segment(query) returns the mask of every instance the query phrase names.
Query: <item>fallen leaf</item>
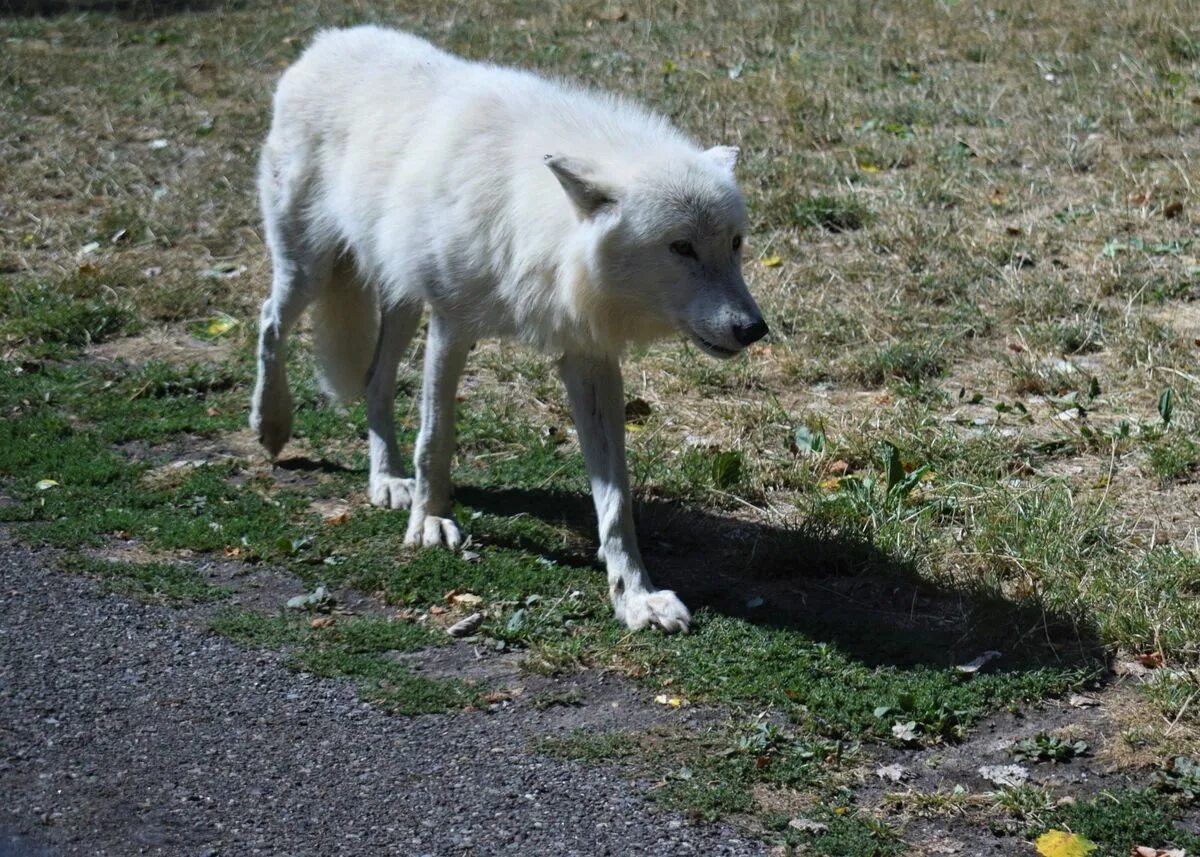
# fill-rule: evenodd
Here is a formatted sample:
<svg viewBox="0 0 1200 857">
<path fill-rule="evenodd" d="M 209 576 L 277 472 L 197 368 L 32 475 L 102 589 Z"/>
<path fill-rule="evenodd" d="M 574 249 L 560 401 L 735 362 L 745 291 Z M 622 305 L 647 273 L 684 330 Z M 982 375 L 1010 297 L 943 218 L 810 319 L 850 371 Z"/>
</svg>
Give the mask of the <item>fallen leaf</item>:
<svg viewBox="0 0 1200 857">
<path fill-rule="evenodd" d="M 483 597 L 472 593 L 467 592 L 454 595 L 451 600 L 453 604 L 461 606 L 474 606 L 483 602 Z"/>
<path fill-rule="evenodd" d="M 325 586 L 321 584 L 312 593 L 291 597 L 286 603 L 286 608 L 294 610 L 308 610 L 318 612 L 327 611 L 333 607 L 336 602 L 335 598 L 329 593 Z"/>
<path fill-rule="evenodd" d="M 906 744 L 914 744 L 919 742 L 920 738 L 918 730 L 918 724 L 914 721 L 897 721 L 891 728 L 892 735 L 898 740 Z"/>
<path fill-rule="evenodd" d="M 1184 849 L 1171 849 L 1167 850 L 1144 846 L 1136 846 L 1131 853 L 1131 857 L 1186 857 L 1186 853 Z"/>
<path fill-rule="evenodd" d="M 880 169 L 877 165 L 867 162 L 860 162 L 858 165 L 860 171 L 870 174 L 879 173 Z"/>
<path fill-rule="evenodd" d="M 997 188 L 993 190 L 989 200 L 991 205 L 996 206 L 1000 206 L 1006 203 L 1008 199 L 1008 194 L 1001 189 Z"/>
<path fill-rule="evenodd" d="M 205 328 L 205 332 L 211 336 L 220 336 L 226 334 L 238 325 L 238 320 L 230 315 L 223 314 L 207 322 Z"/>
<path fill-rule="evenodd" d="M 1081 835 L 1057 830 L 1050 830 L 1040 836 L 1035 842 L 1038 853 L 1046 857 L 1085 857 L 1098 846 Z"/>
<path fill-rule="evenodd" d="M 484 618 L 482 613 L 473 613 L 465 618 L 446 629 L 446 633 L 453 637 L 459 638 L 469 636 L 475 632 L 481 625 Z"/>
<path fill-rule="evenodd" d="M 824 833 L 828 830 L 828 826 L 823 823 L 807 819 L 800 817 L 791 819 L 788 823 L 788 827 L 802 832 L 819 834 Z"/>
<path fill-rule="evenodd" d="M 1144 206 L 1149 202 L 1152 196 L 1150 192 L 1140 191 L 1128 195 L 1127 200 L 1131 205 L 1138 206 Z"/>
<path fill-rule="evenodd" d="M 783 261 L 781 257 L 777 255 L 763 258 L 760 263 L 763 267 L 770 268 L 779 267 Z"/>
<path fill-rule="evenodd" d="M 911 774 L 902 766 L 898 764 L 892 764 L 877 768 L 875 775 L 881 779 L 895 783 L 899 783 L 911 777 Z"/>
<path fill-rule="evenodd" d="M 60 483 L 52 479 L 43 479 L 35 483 L 36 490 L 43 491 L 59 486 Z"/>
<path fill-rule="evenodd" d="M 315 617 L 310 623 L 310 627 L 314 629 L 323 629 L 333 627 L 336 623 L 336 618 L 331 616 Z"/>
<path fill-rule="evenodd" d="M 972 674 L 976 673 L 989 663 L 1003 656 L 1000 651 L 986 651 L 966 664 L 956 666 L 957 671 L 961 673 Z"/>
<path fill-rule="evenodd" d="M 1164 664 L 1164 659 L 1161 651 L 1157 651 L 1148 654 L 1136 655 L 1135 658 L 1139 663 L 1149 669 L 1154 669 L 1161 668 Z"/>
<path fill-rule="evenodd" d="M 1101 702 L 1098 698 L 1077 694 L 1073 694 L 1069 697 L 1068 702 L 1072 707 L 1083 708 L 1100 706 Z"/>
<path fill-rule="evenodd" d="M 665 694 L 660 694 L 654 698 L 654 702 L 658 704 L 665 705 L 676 708 L 681 708 L 687 703 L 679 697 L 669 697 Z"/>
<path fill-rule="evenodd" d="M 491 691 L 483 697 L 483 701 L 490 705 L 510 700 L 521 695 L 525 689 L 521 687 L 515 688 L 503 688 Z"/>
<path fill-rule="evenodd" d="M 226 262 L 216 265 L 207 271 L 207 276 L 214 278 L 225 278 L 229 279 L 238 277 L 249 269 L 246 265 L 241 265 L 231 262 Z"/>
<path fill-rule="evenodd" d="M 1183 208 L 1183 203 L 1179 201 L 1175 201 L 1164 207 L 1163 214 L 1168 219 L 1176 219 L 1182 214 Z"/>
</svg>

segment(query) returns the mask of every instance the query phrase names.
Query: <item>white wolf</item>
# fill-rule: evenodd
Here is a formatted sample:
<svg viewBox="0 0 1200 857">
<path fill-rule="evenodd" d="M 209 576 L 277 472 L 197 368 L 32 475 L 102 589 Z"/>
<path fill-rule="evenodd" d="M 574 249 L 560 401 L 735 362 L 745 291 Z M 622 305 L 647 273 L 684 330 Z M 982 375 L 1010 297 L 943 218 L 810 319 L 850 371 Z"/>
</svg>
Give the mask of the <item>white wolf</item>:
<svg viewBox="0 0 1200 857">
<path fill-rule="evenodd" d="M 343 401 L 367 394 L 371 503 L 392 508 L 412 507 L 405 542 L 456 548 L 463 538 L 452 516 L 450 468 L 453 451 L 456 386 L 473 342 L 484 336 L 512 337 L 557 357 L 592 486 L 611 597 L 617 618 L 633 629 L 655 625 L 669 632 L 688 629 L 690 613 L 674 592 L 654 588 L 636 545 L 624 449 L 624 403 L 619 359 L 626 345 L 681 332 L 711 356 L 729 358 L 767 333 L 767 327 L 739 272 L 746 210 L 733 173 L 738 150 L 727 146 L 701 150 L 662 118 L 630 103 L 511 69 L 464 61 L 408 34 L 375 27 L 325 31 L 283 76 L 275 96 L 272 126 L 261 157 L 259 188 L 273 270 L 272 295 L 263 303 L 251 423 L 269 454 L 277 454 L 291 434 L 292 406 L 285 372 L 286 336 L 308 304 L 315 301 L 314 340 L 325 385 Z M 397 368 L 427 303 L 431 308 L 421 394 L 421 422 L 415 449 L 415 478 L 406 478 L 395 436 L 393 409 Z"/>
</svg>

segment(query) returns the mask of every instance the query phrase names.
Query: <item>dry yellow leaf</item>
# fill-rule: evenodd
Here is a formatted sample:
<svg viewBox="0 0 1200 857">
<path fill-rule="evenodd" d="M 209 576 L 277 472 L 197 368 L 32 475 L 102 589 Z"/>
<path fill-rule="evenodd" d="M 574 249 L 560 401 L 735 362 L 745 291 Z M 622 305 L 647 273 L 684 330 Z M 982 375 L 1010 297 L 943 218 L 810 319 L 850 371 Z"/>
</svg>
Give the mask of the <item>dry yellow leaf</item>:
<svg viewBox="0 0 1200 857">
<path fill-rule="evenodd" d="M 663 693 L 654 698 L 654 702 L 658 704 L 667 705 L 672 707 L 679 708 L 684 704 L 682 699 L 678 697 L 669 697 Z"/>
<path fill-rule="evenodd" d="M 781 257 L 776 255 L 776 256 L 767 257 L 761 260 L 761 264 L 763 267 L 772 268 L 780 266 L 783 261 Z"/>
<path fill-rule="evenodd" d="M 876 173 L 880 172 L 880 168 L 876 165 L 868 162 L 862 162 L 857 165 L 861 171 L 865 173 Z"/>
<path fill-rule="evenodd" d="M 1038 853 L 1044 857 L 1084 857 L 1096 849 L 1097 845 L 1081 835 L 1057 830 L 1050 830 L 1040 836 L 1035 842 Z"/>
<path fill-rule="evenodd" d="M 214 336 L 220 336 L 232 330 L 238 323 L 237 319 L 227 315 L 223 315 L 210 321 L 205 328 L 207 334 Z"/>
</svg>

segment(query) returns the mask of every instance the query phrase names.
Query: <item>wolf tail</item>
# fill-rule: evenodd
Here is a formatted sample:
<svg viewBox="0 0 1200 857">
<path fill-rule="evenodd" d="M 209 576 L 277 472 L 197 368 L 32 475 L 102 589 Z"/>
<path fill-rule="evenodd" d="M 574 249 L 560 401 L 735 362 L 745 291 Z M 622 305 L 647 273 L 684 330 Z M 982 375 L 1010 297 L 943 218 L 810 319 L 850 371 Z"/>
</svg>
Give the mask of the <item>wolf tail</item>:
<svg viewBox="0 0 1200 857">
<path fill-rule="evenodd" d="M 377 298 L 372 287 L 357 274 L 352 257 L 346 255 L 339 259 L 328 281 L 317 295 L 313 315 L 313 338 L 320 383 L 328 394 L 343 404 L 350 404 L 364 393 L 379 334 L 380 312 Z"/>
</svg>

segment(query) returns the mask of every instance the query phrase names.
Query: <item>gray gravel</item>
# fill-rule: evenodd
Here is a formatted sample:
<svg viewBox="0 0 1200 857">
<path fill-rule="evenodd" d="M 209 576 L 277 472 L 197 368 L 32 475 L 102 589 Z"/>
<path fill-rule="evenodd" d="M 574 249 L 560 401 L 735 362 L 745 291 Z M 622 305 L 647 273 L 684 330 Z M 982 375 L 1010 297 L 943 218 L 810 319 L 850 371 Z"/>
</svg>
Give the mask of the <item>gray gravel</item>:
<svg viewBox="0 0 1200 857">
<path fill-rule="evenodd" d="M 660 854 L 749 855 L 765 849 L 724 827 L 691 824 L 651 806 L 613 768 L 573 765 L 529 754 L 527 724 L 521 712 L 393 718 L 359 701 L 349 684 L 290 673 L 269 653 L 245 652 L 189 623 L 185 614 L 100 594 L 90 581 L 48 569 L 38 557 L 0 534 L 0 857 L 68 855 L 311 855 Z"/>
</svg>

